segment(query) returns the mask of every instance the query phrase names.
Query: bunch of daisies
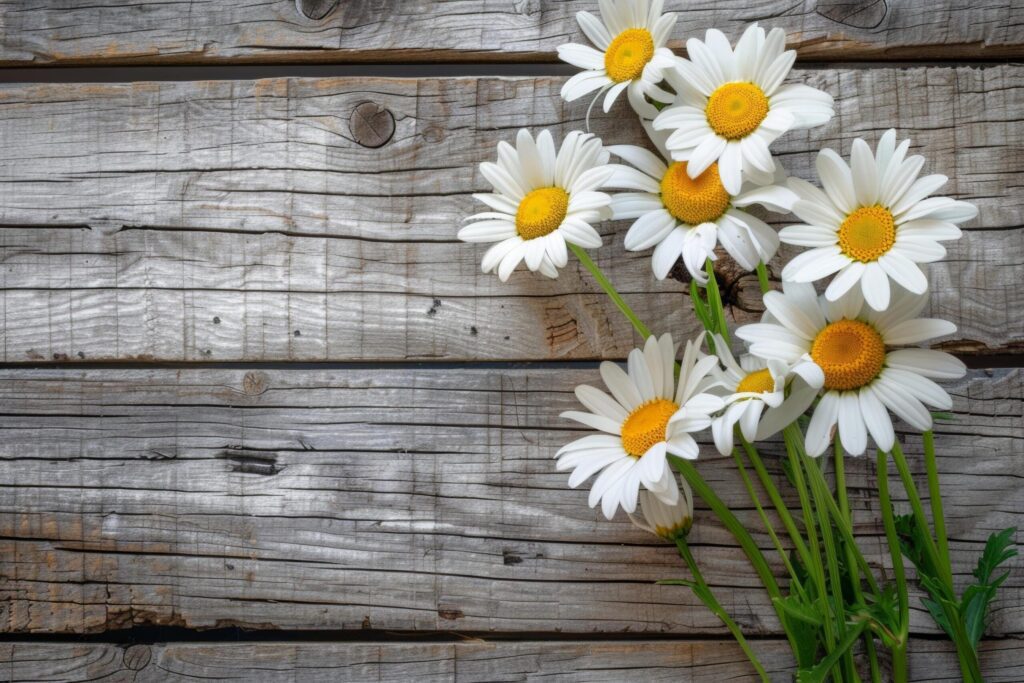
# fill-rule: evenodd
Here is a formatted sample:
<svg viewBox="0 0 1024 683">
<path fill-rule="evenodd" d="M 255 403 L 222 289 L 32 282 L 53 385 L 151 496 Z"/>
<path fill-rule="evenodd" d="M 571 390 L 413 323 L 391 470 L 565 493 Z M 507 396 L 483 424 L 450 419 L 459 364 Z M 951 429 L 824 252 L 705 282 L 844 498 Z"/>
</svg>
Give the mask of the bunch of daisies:
<svg viewBox="0 0 1024 683">
<path fill-rule="evenodd" d="M 936 381 L 961 378 L 966 366 L 952 355 L 923 346 L 956 331 L 949 321 L 921 316 L 928 301 L 927 264 L 944 258 L 943 242 L 961 237 L 959 225 L 978 215 L 974 205 L 934 194 L 948 181 L 944 175 L 921 175 L 926 160 L 889 129 L 873 149 L 864 139 L 853 140 L 848 161 L 829 148 L 817 152 L 818 185 L 785 174 L 770 145 L 790 130 L 823 126 L 833 117 L 833 96 L 804 84 L 787 82 L 795 59 L 780 30 L 749 26 L 734 45 L 717 29 L 686 41 L 686 59 L 666 47 L 677 17 L 663 13 L 662 0 L 599 0 L 600 16 L 580 11 L 577 22 L 591 45 L 563 44 L 558 56 L 584 70 L 567 80 L 560 93 L 566 101 L 601 100 L 607 113 L 623 92 L 651 143 L 646 147 L 607 144 L 587 132 L 572 131 L 558 147 L 550 131 L 519 131 L 514 144 L 499 142 L 496 161 L 479 165 L 493 192 L 474 195 L 487 209 L 470 217 L 458 236 L 465 241 L 491 243 L 481 266 L 506 282 L 520 264 L 555 279 L 573 251 L 646 341 L 629 354 L 625 368 L 608 361 L 599 366 L 604 389 L 582 384 L 575 392 L 584 409 L 562 414 L 593 432 L 565 445 L 555 455 L 572 488 L 591 480 L 589 502 L 611 520 L 620 507 L 636 525 L 676 544 L 694 579 L 686 584 L 729 628 L 761 677 L 768 678 L 754 651 L 708 587 L 688 547 L 695 493 L 737 538 L 767 590 L 791 644 L 801 680 L 860 680 L 859 652 L 872 679 L 879 680 L 878 646 L 890 648 L 896 680 L 906 676 L 909 611 L 902 553 L 915 565 L 931 613 L 955 643 L 965 680 L 981 680 L 976 647 L 996 579 L 978 575 L 979 589 L 956 594 L 941 509 L 932 428 L 935 411 L 950 411 L 952 398 Z M 661 281 L 681 261 L 689 276 L 692 306 L 706 333 L 679 346 L 669 334 L 652 335 L 586 253 L 604 244 L 597 223 L 629 220 L 623 239 L 627 251 L 650 251 L 653 276 Z M 881 510 L 896 572 L 890 586 L 875 578 L 856 541 L 846 489 L 844 455 L 861 456 L 874 444 Z M 713 452 L 733 458 L 788 575 L 781 584 L 747 529 L 702 477 L 695 462 Z M 760 322 L 729 331 L 712 263 L 723 253 L 760 279 L 765 311 Z M 933 521 L 930 527 L 893 424 L 922 433 Z M 888 495 L 888 463 L 895 463 L 913 511 L 896 517 Z M 782 243 L 804 248 L 781 269 L 781 290 L 771 288 L 767 267 Z M 779 448 L 779 434 L 787 462 L 781 484 L 758 450 Z M 755 206 L 798 220 L 778 231 L 750 210 Z M 1008 533 L 991 537 L 987 553 L 1010 554 Z M 781 485 L 796 487 L 800 509 L 789 510 Z M 770 500 L 761 502 L 750 477 L 756 477 Z M 824 454 L 829 453 L 835 475 L 825 477 Z"/>
</svg>

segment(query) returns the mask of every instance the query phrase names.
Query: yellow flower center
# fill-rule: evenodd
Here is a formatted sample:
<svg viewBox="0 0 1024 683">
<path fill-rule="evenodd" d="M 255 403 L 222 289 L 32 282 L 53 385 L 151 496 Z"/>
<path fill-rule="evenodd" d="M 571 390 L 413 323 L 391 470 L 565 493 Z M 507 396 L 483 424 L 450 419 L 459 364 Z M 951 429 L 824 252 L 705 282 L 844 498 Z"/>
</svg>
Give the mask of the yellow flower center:
<svg viewBox="0 0 1024 683">
<path fill-rule="evenodd" d="M 706 115 L 709 125 L 718 135 L 731 140 L 743 138 L 755 131 L 766 117 L 769 110 L 769 100 L 758 86 L 748 82 L 735 82 L 722 85 L 711 94 L 706 107 Z"/>
<path fill-rule="evenodd" d="M 641 75 L 646 64 L 652 59 L 655 50 L 653 38 L 650 32 L 646 29 L 632 28 L 624 31 L 614 38 L 605 52 L 605 68 L 610 79 L 616 83 L 636 79 Z"/>
<path fill-rule="evenodd" d="M 775 382 L 768 368 L 766 368 L 749 373 L 741 380 L 737 386 L 736 392 L 739 393 L 749 392 L 754 393 L 769 393 L 775 390 Z"/>
<path fill-rule="evenodd" d="M 694 180 L 687 175 L 687 162 L 673 162 L 663 178 L 660 185 L 662 202 L 668 211 L 676 218 L 686 224 L 693 225 L 715 221 L 728 209 L 731 198 L 722 185 L 719 175 L 717 162 L 714 163 Z"/>
<path fill-rule="evenodd" d="M 843 253 L 855 260 L 863 262 L 873 262 L 889 251 L 895 242 L 896 232 L 893 214 L 887 209 L 878 205 L 858 208 L 848 215 L 841 225 L 838 232 L 839 245 Z"/>
<path fill-rule="evenodd" d="M 624 449 L 630 455 L 639 459 L 650 447 L 666 439 L 666 431 L 669 420 L 674 413 L 678 410 L 679 406 L 670 400 L 659 398 L 647 402 L 634 409 L 623 423 L 621 430 L 621 436 Z"/>
<path fill-rule="evenodd" d="M 519 204 L 516 216 L 516 226 L 517 232 L 523 239 L 528 240 L 542 237 L 556 230 L 565 219 L 568 207 L 569 195 L 560 187 L 548 187 L 534 190 L 527 194 Z"/>
<path fill-rule="evenodd" d="M 841 320 L 829 324 L 818 333 L 812 344 L 810 354 L 812 358 L 822 369 L 825 377 L 824 384 L 826 389 L 843 390 L 857 389 L 871 382 L 881 372 L 886 356 L 885 344 L 880 334 L 870 325 L 858 320 Z"/>
</svg>

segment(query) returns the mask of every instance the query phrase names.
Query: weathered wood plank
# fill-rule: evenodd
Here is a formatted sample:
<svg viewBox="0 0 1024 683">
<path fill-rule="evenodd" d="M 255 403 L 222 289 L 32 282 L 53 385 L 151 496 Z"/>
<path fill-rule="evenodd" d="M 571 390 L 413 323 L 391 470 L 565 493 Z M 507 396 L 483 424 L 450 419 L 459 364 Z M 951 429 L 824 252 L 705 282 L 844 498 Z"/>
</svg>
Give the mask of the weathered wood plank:
<svg viewBox="0 0 1024 683">
<path fill-rule="evenodd" d="M 558 43 L 584 40 L 573 18 L 578 10 L 597 11 L 594 0 L 574 0 L 565 2 L 480 0 L 376 2 L 329 1 L 310 3 L 290 1 L 221 3 L 214 0 L 196 0 L 187 4 L 142 0 L 133 3 L 53 2 L 42 5 L 24 0 L 4 0 L 0 5 L 0 64 L 84 64 L 249 62 L 402 61 L 497 61 L 552 60 Z M 805 59 L 836 59 L 1002 58 L 1024 56 L 1024 31 L 1019 0 L 976 0 L 968 4 L 952 0 L 902 2 L 852 1 L 724 0 L 712 3 L 665 3 L 681 16 L 672 47 L 682 48 L 686 38 L 714 26 L 736 35 L 752 21 L 782 27 Z M 303 4 L 317 5 L 319 11 L 300 12 Z"/>
<path fill-rule="evenodd" d="M 323 682 L 348 681 L 456 681 L 462 683 L 547 679 L 621 682 L 627 669 L 631 679 L 650 681 L 758 681 L 737 645 L 730 641 L 637 640 L 633 641 L 486 641 L 474 639 L 453 643 L 392 642 L 382 643 L 306 643 L 298 642 L 137 644 L 133 645 L 0 642 L 0 669 L 13 681 L 101 681 L 170 682 L 238 680 Z M 926 683 L 959 682 L 955 652 L 942 641 L 912 639 L 909 648 L 911 681 Z M 1019 641 L 1010 639 L 983 642 L 982 666 L 990 683 L 1017 683 L 1024 674 Z M 786 641 L 764 640 L 752 644 L 767 672 L 785 681 L 792 670 Z"/>
<path fill-rule="evenodd" d="M 574 406 L 573 385 L 596 380 L 596 369 L 382 370 L 62 369 L 0 371 L 0 578 L 0 629 L 9 632 L 95 632 L 146 623 L 204 628 L 240 625 L 248 628 L 602 632 L 723 634 L 720 624 L 681 587 L 652 585 L 655 580 L 683 574 L 673 551 L 619 519 L 610 523 L 586 506 L 586 491 L 570 491 L 550 460 L 557 447 L 578 434 L 558 413 Z M 965 580 L 988 533 L 1024 522 L 1024 384 L 1021 370 L 977 371 L 952 387 L 957 418 L 937 428 L 956 575 Z M 722 603 L 751 635 L 779 634 L 770 606 L 732 538 L 702 510 L 692 540 Z M 877 485 L 869 459 L 857 459 L 848 472 L 858 530 L 872 564 L 888 562 L 877 510 Z M 1024 575 L 1018 562 L 994 606 L 991 635 L 1024 634 Z M 707 451 L 700 470 L 753 528 L 761 528 L 730 462 Z M 935 627 L 914 598 L 913 632 L 935 634 Z M 920 474 L 920 439 L 910 437 L 905 446 Z"/>
<path fill-rule="evenodd" d="M 633 331 L 574 264 L 554 283 L 524 272 L 505 285 L 478 272 L 483 249 L 454 240 L 461 219 L 477 209 L 469 194 L 487 187 L 475 167 L 520 126 L 582 127 L 585 105 L 561 102 L 559 78 L 467 79 L 439 80 L 293 79 L 234 82 L 0 86 L 0 309 L 4 314 L 3 361 L 152 359 L 201 360 L 535 359 L 621 357 L 636 343 Z M 1024 169 L 1018 142 L 1024 134 L 1024 66 L 986 68 L 828 69 L 801 74 L 837 97 L 838 117 L 826 128 L 789 136 L 778 146 L 791 173 L 812 178 L 812 151 L 824 146 L 849 148 L 850 138 L 896 126 L 930 157 L 929 169 L 950 175 L 949 193 L 978 203 L 982 214 L 934 271 L 933 314 L 954 320 L 960 328 L 949 347 L 967 353 L 1022 352 L 1024 291 L 1018 288 L 1024 199 L 1016 190 Z M 696 319 L 686 311 L 682 284 L 654 282 L 646 254 L 624 254 L 621 245 L 625 224 L 606 224 L 607 244 L 595 257 L 653 328 L 696 333 Z M 366 100 L 387 108 L 397 120 L 393 139 L 372 150 L 353 141 L 348 118 Z M 753 277 L 735 282 L 735 319 L 750 320 L 760 303 Z M 593 122 L 609 142 L 640 141 L 640 131 L 611 117 L 597 116 Z"/>
</svg>

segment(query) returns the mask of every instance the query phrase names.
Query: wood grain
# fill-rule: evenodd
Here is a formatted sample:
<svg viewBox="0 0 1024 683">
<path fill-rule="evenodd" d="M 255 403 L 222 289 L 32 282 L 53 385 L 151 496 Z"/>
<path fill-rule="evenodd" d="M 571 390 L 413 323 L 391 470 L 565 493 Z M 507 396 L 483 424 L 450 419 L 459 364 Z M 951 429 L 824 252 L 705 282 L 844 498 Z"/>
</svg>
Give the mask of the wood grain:
<svg viewBox="0 0 1024 683">
<path fill-rule="evenodd" d="M 25 633 L 94 632 L 150 624 L 195 628 L 431 630 L 485 632 L 609 632 L 725 635 L 718 621 L 683 588 L 652 583 L 684 574 L 673 551 L 619 517 L 610 523 L 586 506 L 586 490 L 569 490 L 551 459 L 557 447 L 580 434 L 557 414 L 577 405 L 571 390 L 577 383 L 598 381 L 596 369 L 392 369 L 302 370 L 62 368 L 0 371 L 0 630 Z M 951 387 L 957 418 L 937 428 L 955 575 L 964 582 L 988 533 L 1013 525 L 1024 528 L 1024 384 L 1021 370 L 977 371 Z M 732 539 L 705 510 L 699 510 L 693 538 L 697 556 L 723 604 L 751 636 L 778 636 L 779 627 L 754 575 Z M 855 459 L 847 472 L 856 522 L 867 555 L 880 572 L 888 560 L 877 510 L 877 487 L 870 459 Z M 1024 574 L 1017 560 L 993 610 L 989 633 L 997 637 L 1024 633 Z M 701 472 L 753 529 L 760 529 L 730 460 L 713 455 L 706 446 Z M 936 634 L 916 597 L 912 600 L 914 633 Z M 918 436 L 904 441 L 916 473 L 922 473 Z M 778 445 L 765 450 L 773 468 Z"/>
<path fill-rule="evenodd" d="M 341 2 L 278 0 L 274 2 L 195 0 L 186 4 L 139 0 L 130 3 L 69 1 L 34 3 L 24 0 L 4 0 L 0 5 L 0 64 L 130 64 L 256 62 L 552 61 L 557 44 L 585 41 L 573 18 L 578 10 L 597 11 L 594 0 L 451 0 L 447 2 L 345 0 Z M 968 4 L 953 0 L 889 2 L 878 0 L 720 0 L 716 2 L 670 2 L 665 4 L 680 15 L 672 46 L 681 49 L 686 39 L 714 26 L 736 36 L 751 22 L 783 27 L 803 58 L 836 60 L 1013 58 L 1024 56 L 1020 0 L 975 0 Z"/>
<path fill-rule="evenodd" d="M 738 683 L 759 680 L 732 641 L 633 640 L 629 641 L 534 641 L 512 642 L 469 639 L 453 643 L 394 642 L 380 643 L 304 643 L 300 642 L 135 644 L 126 646 L 110 644 L 0 643 L 0 670 L 13 681 L 61 680 L 70 683 L 93 681 L 120 681 L 181 683 L 199 681 L 248 680 L 294 682 L 372 681 L 402 683 L 409 681 L 506 682 L 545 679 L 620 682 L 627 669 L 631 679 L 650 681 L 734 681 Z M 909 646 L 910 681 L 925 683 L 954 683 L 959 680 L 954 652 L 943 642 L 912 639 Z M 1022 672 L 1017 641 L 999 640 L 982 643 L 982 665 L 989 683 L 1018 683 Z M 787 644 L 779 640 L 761 640 L 752 645 L 769 674 L 783 681 L 792 673 Z"/>
<path fill-rule="evenodd" d="M 622 358 L 637 341 L 630 327 L 574 262 L 555 282 L 518 272 L 507 285 L 478 271 L 484 248 L 454 239 L 462 218 L 479 209 L 469 194 L 488 188 L 475 167 L 520 126 L 582 128 L 585 104 L 561 102 L 559 78 L 469 79 L 288 79 L 230 82 L 45 85 L 0 86 L 0 311 L 4 317 L 3 362 L 143 360 L 152 361 L 501 360 Z M 926 169 L 951 176 L 946 193 L 976 202 L 982 211 L 944 261 L 933 266 L 933 314 L 953 320 L 960 330 L 945 346 L 965 354 L 1022 353 L 1024 292 L 1018 286 L 1023 245 L 1020 140 L 1023 136 L 1024 68 L 821 69 L 798 76 L 835 94 L 838 114 L 829 127 L 787 136 L 777 147 L 791 174 L 813 178 L 813 152 L 825 145 L 848 151 L 852 137 L 863 134 L 873 141 L 892 124 L 930 158 Z M 647 254 L 625 254 L 620 246 L 626 224 L 605 224 L 606 245 L 594 256 L 650 326 L 692 336 L 698 330 L 679 283 L 654 281 Z M 350 129 L 353 112 L 368 101 L 394 116 L 394 136 L 378 149 L 360 145 Z M 750 321 L 761 309 L 755 278 L 747 276 L 726 284 L 735 322 Z M 594 117 L 595 130 L 609 142 L 641 142 L 638 127 L 622 125 L 616 114 Z"/>
</svg>

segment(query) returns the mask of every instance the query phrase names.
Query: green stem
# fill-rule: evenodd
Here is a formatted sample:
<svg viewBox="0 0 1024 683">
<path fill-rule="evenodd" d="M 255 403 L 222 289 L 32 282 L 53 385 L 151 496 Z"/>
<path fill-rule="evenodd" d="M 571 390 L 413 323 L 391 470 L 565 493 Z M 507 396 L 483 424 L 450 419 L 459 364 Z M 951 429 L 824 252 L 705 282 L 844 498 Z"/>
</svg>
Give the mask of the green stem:
<svg viewBox="0 0 1024 683">
<path fill-rule="evenodd" d="M 951 560 L 947 535 L 936 460 L 934 437 L 934 433 L 930 430 L 923 433 L 923 442 L 929 490 L 929 498 L 939 555 L 948 571 L 952 577 Z"/>
<path fill-rule="evenodd" d="M 756 267 L 756 271 L 762 295 L 772 290 L 771 288 L 766 266 L 763 262 L 759 262 Z"/>
<path fill-rule="evenodd" d="M 705 268 L 708 278 L 707 290 L 709 304 L 712 308 L 716 330 L 720 334 L 727 344 L 730 343 L 730 339 L 724 314 L 724 310 L 712 262 L 710 258 L 706 259 Z"/>
<path fill-rule="evenodd" d="M 601 270 L 581 247 L 570 243 L 569 247 L 583 265 L 592 275 L 602 289 L 612 300 L 629 321 L 644 340 L 651 336 L 651 332 L 631 309 Z"/>
<path fill-rule="evenodd" d="M 734 448 L 732 454 L 746 489 L 777 551 L 791 578 L 791 586 L 795 587 L 804 596 L 804 591 L 794 568 L 789 559 L 787 554 L 778 537 L 771 521 L 764 509 L 752 481 L 749 476 L 738 449 Z"/>
<path fill-rule="evenodd" d="M 689 461 L 673 455 L 668 455 L 670 462 L 685 478 L 695 493 L 707 504 L 740 544 L 772 599 L 781 597 L 781 592 L 774 576 L 763 554 L 743 524 L 717 495 Z"/>
<path fill-rule="evenodd" d="M 811 491 L 825 553 L 827 573 L 834 605 L 833 611 L 838 637 L 843 640 L 846 630 L 845 610 L 841 607 L 844 603 L 842 577 L 839 568 L 838 554 L 826 499 L 831 497 L 826 488 L 825 482 L 816 462 L 801 452 L 801 459 L 811 485 Z M 847 648 L 842 658 L 846 674 L 851 681 L 856 679 L 856 672 L 851 651 Z"/>
<path fill-rule="evenodd" d="M 838 438 L 834 444 L 835 480 L 836 493 L 842 524 L 852 529 L 853 521 L 849 503 L 846 484 L 844 451 Z M 857 555 L 861 554 L 850 536 L 843 535 L 841 542 L 845 555 L 849 574 L 850 584 L 856 601 L 860 604 L 864 604 L 864 600 L 858 568 Z M 870 630 L 865 630 L 863 635 L 865 650 L 869 661 L 872 681 L 878 681 L 880 677 L 876 652 L 874 645 L 873 635 Z M 873 578 L 869 570 L 866 576 Z M 842 533 L 842 525 L 838 525 Z"/>
<path fill-rule="evenodd" d="M 894 680 L 906 680 L 907 668 L 906 658 L 907 636 L 909 629 L 909 605 L 903 560 L 896 531 L 893 509 L 889 493 L 888 466 L 888 456 L 880 449 L 877 453 L 877 482 L 884 526 L 892 563 L 899 604 L 899 624 L 898 643 L 893 649 L 893 660 Z"/>
<path fill-rule="evenodd" d="M 770 678 L 750 646 L 737 624 L 728 614 L 715 597 L 700 570 L 685 538 L 681 536 L 675 540 L 680 557 L 686 562 L 696 584 L 701 590 L 694 590 L 695 595 L 725 624 L 760 676 L 762 681 L 769 682 Z"/>
<path fill-rule="evenodd" d="M 899 443 L 895 442 L 891 454 L 900 476 L 910 504 L 917 525 L 926 543 L 925 549 L 932 564 L 949 590 L 950 597 L 954 595 L 951 571 L 945 564 L 940 561 L 934 539 L 929 528 L 919 493 Z"/>
<path fill-rule="evenodd" d="M 749 460 L 754 468 L 763 487 L 771 500 L 805 567 L 811 567 L 811 561 L 808 548 L 794 520 L 790 511 L 786 505 L 765 466 L 756 448 L 744 440 L 741 440 Z"/>
<path fill-rule="evenodd" d="M 831 497 L 827 497 L 825 502 L 835 523 L 837 529 L 840 533 L 844 542 L 853 549 L 854 561 L 866 580 L 873 594 L 877 597 L 881 598 L 881 592 L 868 564 L 859 550 L 852 532 L 852 528 L 843 516 L 837 504 Z M 810 472 L 820 477 L 825 481 L 819 470 Z"/>
<path fill-rule="evenodd" d="M 833 630 L 831 619 L 827 618 L 831 611 L 828 602 L 824 565 L 818 540 L 814 516 L 808 494 L 807 486 L 803 476 L 800 455 L 802 439 L 795 425 L 791 424 L 782 431 L 794 481 L 800 499 L 804 525 L 808 538 L 809 546 L 814 551 L 809 554 L 812 561 L 807 568 L 817 585 L 817 591 L 823 622 L 827 649 L 831 651 L 836 645 L 836 635 Z"/>
</svg>

